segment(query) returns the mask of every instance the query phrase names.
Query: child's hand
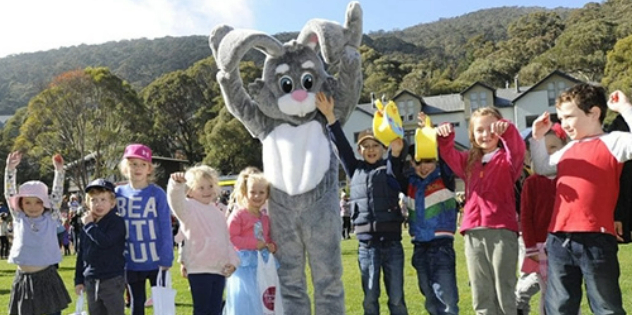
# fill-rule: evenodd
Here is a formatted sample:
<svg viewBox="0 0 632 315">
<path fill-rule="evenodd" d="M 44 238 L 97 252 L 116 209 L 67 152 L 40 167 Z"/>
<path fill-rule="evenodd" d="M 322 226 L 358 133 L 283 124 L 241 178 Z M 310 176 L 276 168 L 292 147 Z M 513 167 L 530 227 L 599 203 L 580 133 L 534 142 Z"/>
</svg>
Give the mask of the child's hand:
<svg viewBox="0 0 632 315">
<path fill-rule="evenodd" d="M 18 151 L 13 151 L 15 152 L 12 152 L 7 156 L 6 167 L 7 170 L 14 170 L 18 166 L 21 161 L 22 155 L 23 154 Z"/>
<path fill-rule="evenodd" d="M 419 112 L 418 115 L 418 128 L 424 128 L 425 126 L 426 114 L 423 112 Z"/>
<path fill-rule="evenodd" d="M 260 250 L 266 247 L 266 243 L 264 241 L 258 240 L 257 243 L 257 250 Z"/>
<path fill-rule="evenodd" d="M 64 161 L 63 157 L 59 154 L 55 154 L 52 159 L 54 167 L 56 171 L 63 171 Z"/>
<path fill-rule="evenodd" d="M 507 129 L 509 125 L 510 124 L 506 121 L 498 121 L 493 123 L 492 123 L 490 127 L 491 127 L 491 132 L 497 136 L 502 136 Z"/>
<path fill-rule="evenodd" d="M 275 244 L 273 243 L 268 243 L 267 246 L 268 251 L 271 253 L 275 253 L 277 249 Z"/>
<path fill-rule="evenodd" d="M 84 286 L 83 284 L 79 284 L 75 286 L 75 292 L 77 296 L 81 295 L 84 290 Z"/>
<path fill-rule="evenodd" d="M 223 271 L 223 275 L 226 277 L 229 277 L 235 272 L 236 268 L 234 265 L 230 264 L 226 264 L 224 267 Z"/>
<path fill-rule="evenodd" d="M 446 137 L 453 133 L 454 131 L 453 127 L 451 123 L 446 123 L 436 127 L 437 134 L 442 137 Z"/>
<path fill-rule="evenodd" d="M 177 172 L 171 174 L 171 179 L 177 183 L 185 183 L 186 181 L 185 177 L 185 173 L 183 172 Z"/>
<path fill-rule="evenodd" d="M 181 264 L 180 269 L 180 270 L 182 277 L 187 278 L 187 274 L 188 275 L 186 267 L 185 268 L 184 264 Z"/>
<path fill-rule="evenodd" d="M 391 147 L 391 153 L 393 157 L 399 157 L 402 151 L 404 146 L 404 141 L 402 140 L 404 139 L 398 138 L 394 140 L 393 140 L 390 145 Z"/>
<path fill-rule="evenodd" d="M 616 91 L 610 94 L 607 104 L 609 109 L 618 113 L 620 113 L 624 110 L 628 108 L 632 107 L 632 105 L 629 101 L 625 94 L 619 90 Z"/>
<path fill-rule="evenodd" d="M 553 124 L 552 123 L 549 112 L 546 111 L 541 115 L 533 122 L 532 127 L 532 137 L 536 140 L 542 139 L 545 135 L 551 128 Z"/>
<path fill-rule="evenodd" d="M 325 117 L 327 120 L 327 122 L 330 126 L 336 122 L 336 118 L 333 111 L 334 107 L 334 102 L 332 97 L 328 97 L 322 92 L 318 92 L 316 96 L 316 106 L 319 110 Z"/>
<path fill-rule="evenodd" d="M 617 241 L 622 242 L 625 240 L 622 238 L 623 234 L 623 225 L 621 221 L 615 221 L 614 224 L 614 230 L 616 235 Z"/>
<path fill-rule="evenodd" d="M 82 220 L 83 225 L 86 225 L 92 222 L 94 222 L 94 218 L 90 211 L 87 211 L 81 218 L 81 222 Z"/>
</svg>

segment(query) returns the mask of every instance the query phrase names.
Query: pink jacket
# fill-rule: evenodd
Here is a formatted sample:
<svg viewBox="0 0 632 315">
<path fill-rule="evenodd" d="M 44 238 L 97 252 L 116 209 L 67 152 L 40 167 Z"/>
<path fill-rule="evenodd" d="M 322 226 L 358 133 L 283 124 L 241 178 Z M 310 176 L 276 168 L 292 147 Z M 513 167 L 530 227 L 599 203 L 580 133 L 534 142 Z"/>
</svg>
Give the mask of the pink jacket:
<svg viewBox="0 0 632 315">
<path fill-rule="evenodd" d="M 500 139 L 502 146 L 495 154 L 487 164 L 483 165 L 480 160 L 474 162 L 469 179 L 466 175 L 468 152 L 460 152 L 454 148 L 454 132 L 446 137 L 438 137 L 440 155 L 457 176 L 463 179 L 465 183 L 466 202 L 460 232 L 463 233 L 470 229 L 482 227 L 501 229 L 507 229 L 518 232 L 518 227 L 514 185 L 520 176 L 526 149 L 525 144 L 515 126 L 510 123 L 508 128 Z"/>
<path fill-rule="evenodd" d="M 268 215 L 261 211 L 260 217 L 257 217 L 244 208 L 233 211 L 228 220 L 230 238 L 232 242 L 237 250 L 257 250 L 257 244 L 258 240 L 255 235 L 255 224 L 259 221 L 261 221 L 263 229 L 263 237 L 266 243 L 271 243 L 269 219 Z"/>
<path fill-rule="evenodd" d="M 180 223 L 180 229 L 184 235 L 185 243 L 182 250 L 182 261 L 189 274 L 204 273 L 223 274 L 223 270 L 226 264 L 231 264 L 237 268 L 240 263 L 238 256 L 230 240 L 224 213 L 213 204 L 203 204 L 193 199 L 189 199 L 185 195 L 186 186 L 170 179 L 167 190 L 168 204 Z"/>
</svg>

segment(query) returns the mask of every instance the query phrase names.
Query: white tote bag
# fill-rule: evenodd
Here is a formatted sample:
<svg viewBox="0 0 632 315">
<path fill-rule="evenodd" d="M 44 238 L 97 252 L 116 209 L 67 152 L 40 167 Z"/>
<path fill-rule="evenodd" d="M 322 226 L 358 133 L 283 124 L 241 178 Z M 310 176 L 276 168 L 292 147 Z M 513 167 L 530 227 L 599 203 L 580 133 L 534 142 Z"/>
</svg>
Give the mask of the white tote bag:
<svg viewBox="0 0 632 315">
<path fill-rule="evenodd" d="M 172 287 L 171 273 L 167 270 L 168 271 L 159 271 L 157 278 L 156 284 L 157 285 L 151 288 L 152 293 L 153 307 L 155 315 L 175 315 L 175 299 L 176 291 Z M 164 277 L 160 275 L 164 273 Z"/>
<path fill-rule="evenodd" d="M 70 314 L 71 315 L 88 315 L 88 312 L 83 310 L 84 304 L 84 293 L 82 290 L 81 293 L 77 298 L 76 303 L 75 312 Z"/>
<path fill-rule="evenodd" d="M 283 304 L 281 298 L 275 258 L 270 252 L 267 263 L 264 261 L 262 253 L 260 251 L 258 255 L 257 274 L 257 281 L 259 289 L 259 299 L 262 304 L 263 314 L 266 315 L 284 315 Z"/>
</svg>

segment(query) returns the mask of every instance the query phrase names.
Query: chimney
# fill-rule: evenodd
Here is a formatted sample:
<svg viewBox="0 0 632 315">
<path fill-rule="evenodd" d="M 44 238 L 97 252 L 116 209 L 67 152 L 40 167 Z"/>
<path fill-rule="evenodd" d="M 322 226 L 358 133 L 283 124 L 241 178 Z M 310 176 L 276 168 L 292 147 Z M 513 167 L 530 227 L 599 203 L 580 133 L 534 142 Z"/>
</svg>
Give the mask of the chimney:
<svg viewBox="0 0 632 315">
<path fill-rule="evenodd" d="M 517 74 L 514 78 L 514 82 L 516 91 L 518 93 L 520 93 L 519 79 Z"/>
</svg>

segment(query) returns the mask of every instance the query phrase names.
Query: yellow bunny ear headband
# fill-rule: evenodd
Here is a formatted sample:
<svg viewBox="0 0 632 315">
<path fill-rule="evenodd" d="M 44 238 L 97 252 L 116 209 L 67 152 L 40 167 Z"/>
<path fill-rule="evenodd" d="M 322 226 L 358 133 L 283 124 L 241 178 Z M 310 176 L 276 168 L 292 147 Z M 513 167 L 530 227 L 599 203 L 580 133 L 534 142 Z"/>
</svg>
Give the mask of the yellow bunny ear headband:
<svg viewBox="0 0 632 315">
<path fill-rule="evenodd" d="M 373 120 L 373 132 L 376 138 L 383 144 L 387 146 L 395 139 L 404 137 L 404 132 L 402 120 L 399 114 L 397 106 L 392 100 L 385 105 L 384 106 L 381 100 L 378 99 L 373 101 L 378 111 L 375 112 Z"/>
</svg>

